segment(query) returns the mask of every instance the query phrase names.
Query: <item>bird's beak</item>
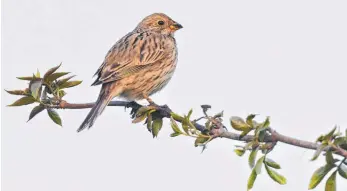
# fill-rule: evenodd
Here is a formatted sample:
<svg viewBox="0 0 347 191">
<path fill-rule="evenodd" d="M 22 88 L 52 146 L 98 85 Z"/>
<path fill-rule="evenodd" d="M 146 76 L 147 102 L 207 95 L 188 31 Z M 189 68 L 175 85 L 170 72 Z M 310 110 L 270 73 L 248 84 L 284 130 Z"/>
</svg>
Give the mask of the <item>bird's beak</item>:
<svg viewBox="0 0 347 191">
<path fill-rule="evenodd" d="M 172 31 L 175 31 L 180 29 L 184 27 L 182 25 L 178 23 L 175 23 L 169 26 Z"/>
</svg>

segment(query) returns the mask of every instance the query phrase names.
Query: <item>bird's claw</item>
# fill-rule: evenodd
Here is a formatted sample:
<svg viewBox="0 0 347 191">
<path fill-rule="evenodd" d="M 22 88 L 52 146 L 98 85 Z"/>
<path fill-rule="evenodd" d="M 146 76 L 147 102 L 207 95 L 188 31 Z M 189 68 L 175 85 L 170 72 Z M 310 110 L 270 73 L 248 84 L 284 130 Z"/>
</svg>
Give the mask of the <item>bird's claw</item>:
<svg viewBox="0 0 347 191">
<path fill-rule="evenodd" d="M 125 109 L 127 108 L 131 108 L 131 110 L 130 114 L 132 118 L 135 118 L 135 116 L 138 110 L 141 106 L 141 105 L 134 101 L 130 101 L 132 102 L 128 102 L 125 107 Z"/>
<path fill-rule="evenodd" d="M 137 102 L 133 101 L 131 101 L 127 103 L 125 107 L 128 108 L 139 108 L 140 106 Z"/>
</svg>

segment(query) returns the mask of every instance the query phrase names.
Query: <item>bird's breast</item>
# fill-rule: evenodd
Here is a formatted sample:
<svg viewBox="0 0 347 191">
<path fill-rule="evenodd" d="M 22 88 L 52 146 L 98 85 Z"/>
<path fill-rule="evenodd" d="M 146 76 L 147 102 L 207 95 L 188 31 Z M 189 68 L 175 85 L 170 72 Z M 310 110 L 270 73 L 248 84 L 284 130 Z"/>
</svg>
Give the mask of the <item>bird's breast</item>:
<svg viewBox="0 0 347 191">
<path fill-rule="evenodd" d="M 168 83 L 171 79 L 174 73 L 176 67 L 177 59 L 172 57 L 164 60 L 160 63 L 151 67 L 125 79 L 122 79 L 122 83 L 124 83 L 125 90 L 121 96 L 129 100 L 140 100 L 144 98 L 143 95 L 151 95 L 163 89 Z"/>
</svg>

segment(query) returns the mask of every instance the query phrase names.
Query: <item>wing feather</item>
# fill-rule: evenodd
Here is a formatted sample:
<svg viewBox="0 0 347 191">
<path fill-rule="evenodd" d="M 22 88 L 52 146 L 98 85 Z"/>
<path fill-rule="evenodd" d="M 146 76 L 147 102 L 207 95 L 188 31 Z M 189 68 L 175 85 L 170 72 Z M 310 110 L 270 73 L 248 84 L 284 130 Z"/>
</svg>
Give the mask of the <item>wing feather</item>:
<svg viewBox="0 0 347 191">
<path fill-rule="evenodd" d="M 157 61 L 162 60 L 166 56 L 165 52 L 170 52 L 164 50 L 168 47 L 163 44 L 162 41 L 165 37 L 159 34 L 144 32 L 140 33 L 130 33 L 121 39 L 111 48 L 107 54 L 103 63 L 99 68 L 95 74 L 98 76 L 96 80 L 92 85 L 97 85 L 114 81 L 119 80 L 128 76 L 136 73 L 147 68 L 152 64 L 158 63 Z"/>
</svg>

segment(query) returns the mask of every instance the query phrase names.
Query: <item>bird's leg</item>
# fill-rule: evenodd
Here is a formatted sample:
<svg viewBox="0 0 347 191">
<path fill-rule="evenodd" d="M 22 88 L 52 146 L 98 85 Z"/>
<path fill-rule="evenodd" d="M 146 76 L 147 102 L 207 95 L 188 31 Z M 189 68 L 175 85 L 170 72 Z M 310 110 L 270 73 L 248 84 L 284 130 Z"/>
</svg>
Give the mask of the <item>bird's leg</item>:
<svg viewBox="0 0 347 191">
<path fill-rule="evenodd" d="M 149 96 L 147 94 L 143 93 L 143 97 L 149 102 L 149 105 L 156 106 L 157 106 L 157 103 L 156 105 L 150 97 L 149 99 Z"/>
</svg>

